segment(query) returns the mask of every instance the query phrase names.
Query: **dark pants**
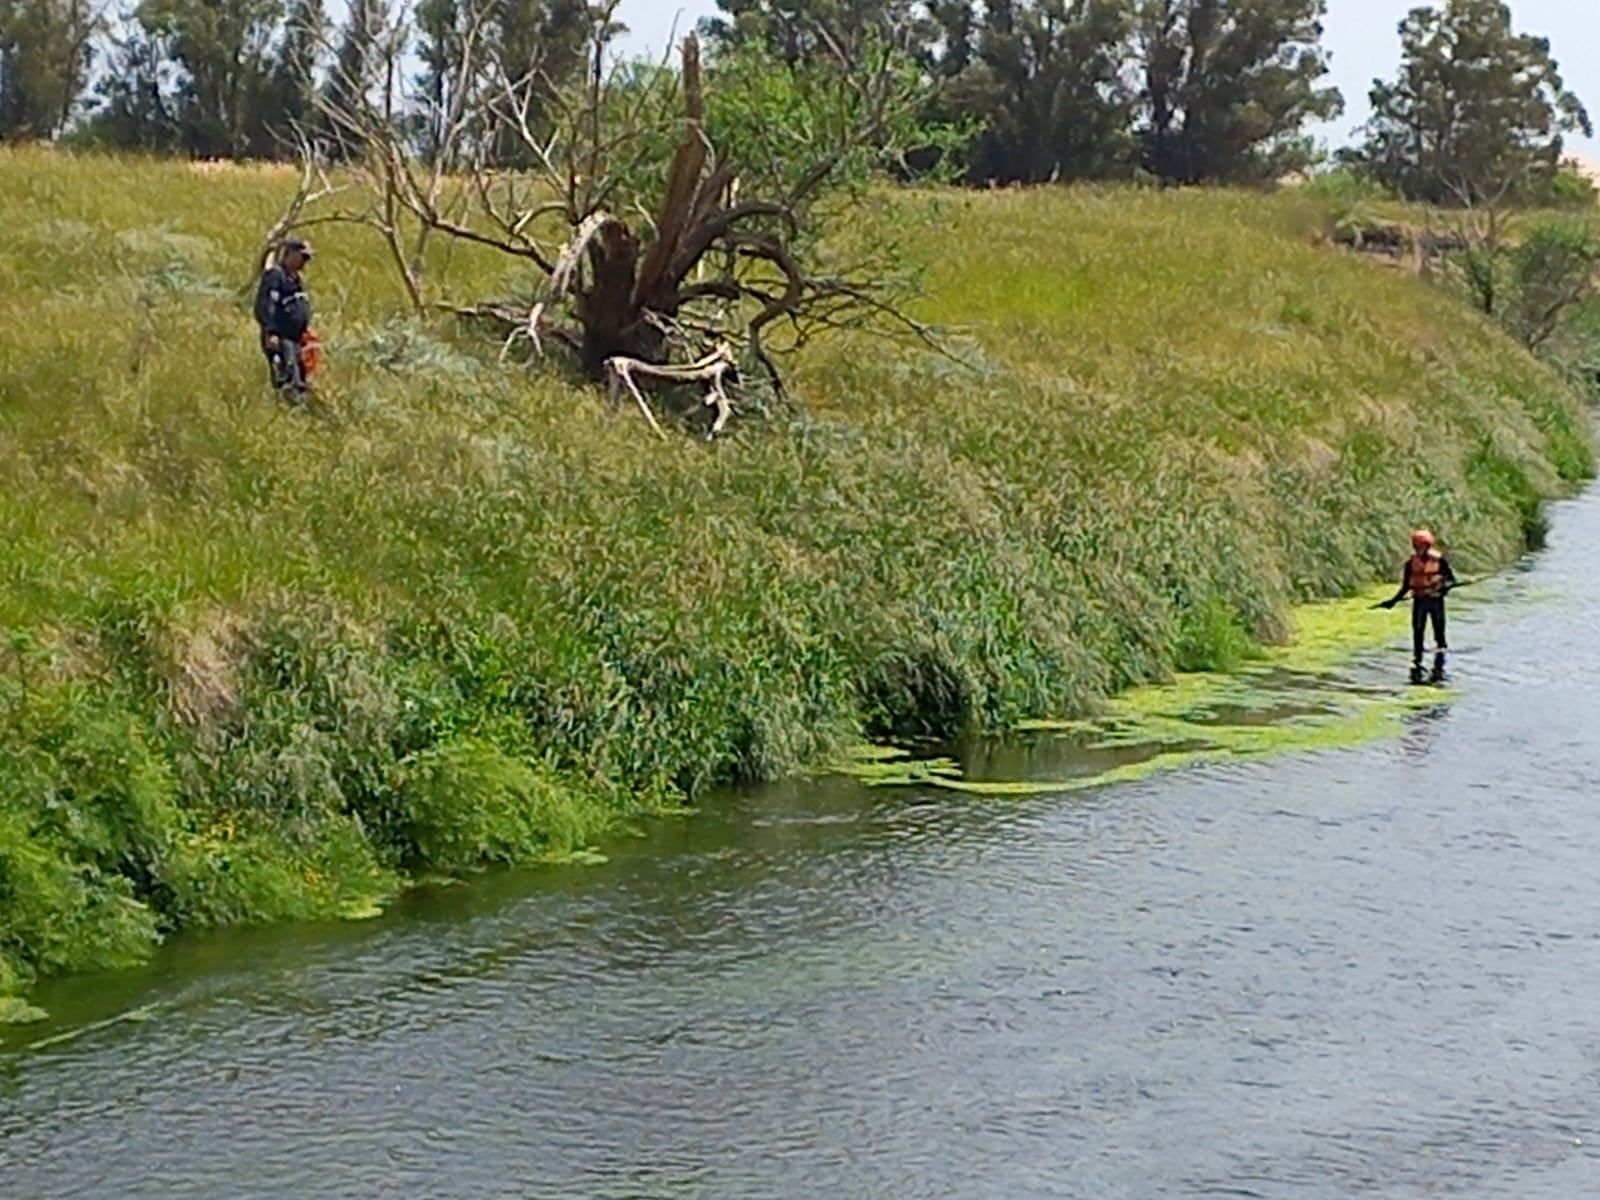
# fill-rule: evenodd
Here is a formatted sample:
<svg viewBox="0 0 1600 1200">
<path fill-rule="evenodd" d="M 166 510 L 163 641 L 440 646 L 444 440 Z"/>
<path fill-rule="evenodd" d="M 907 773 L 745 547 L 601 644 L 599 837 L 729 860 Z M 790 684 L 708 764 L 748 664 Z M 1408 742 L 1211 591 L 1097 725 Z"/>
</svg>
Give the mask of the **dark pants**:
<svg viewBox="0 0 1600 1200">
<path fill-rule="evenodd" d="M 264 335 L 261 344 L 271 370 L 273 387 L 278 390 L 304 393 L 308 388 L 301 355 L 301 346 L 298 341 L 280 337 L 276 348 L 269 348 Z"/>
<path fill-rule="evenodd" d="M 1443 596 L 1430 597 L 1414 597 L 1412 608 L 1412 626 L 1414 661 L 1420 665 L 1424 652 L 1424 634 L 1426 625 L 1431 621 L 1436 649 L 1442 651 L 1447 650 L 1445 602 Z"/>
</svg>

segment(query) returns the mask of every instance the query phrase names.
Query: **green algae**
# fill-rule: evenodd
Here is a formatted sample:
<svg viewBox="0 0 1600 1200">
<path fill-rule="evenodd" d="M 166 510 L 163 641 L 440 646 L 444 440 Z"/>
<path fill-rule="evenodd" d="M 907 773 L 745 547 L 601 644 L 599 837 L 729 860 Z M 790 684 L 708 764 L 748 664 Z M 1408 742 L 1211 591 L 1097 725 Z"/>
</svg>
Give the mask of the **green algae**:
<svg viewBox="0 0 1600 1200">
<path fill-rule="evenodd" d="M 998 798 L 1056 794 L 1136 781 L 1190 767 L 1356 747 L 1399 732 L 1407 716 L 1453 702 L 1456 689 L 1374 686 L 1351 673 L 1364 656 L 1393 644 L 1396 632 L 1387 612 L 1372 607 L 1393 592 L 1387 584 L 1342 599 L 1300 606 L 1292 612 L 1285 644 L 1261 648 L 1253 659 L 1231 674 L 1181 673 L 1167 681 L 1139 686 L 1106 700 L 1095 714 L 1086 717 L 1029 719 L 1014 726 L 1016 733 L 1064 740 L 1082 755 L 1084 771 L 1061 779 L 967 779 L 957 762 L 947 757 L 918 759 L 899 747 L 865 746 L 853 749 L 834 769 L 869 786 L 916 786 Z M 1147 751 L 1141 758 L 1097 767 L 1095 759 L 1110 752 Z"/>
<path fill-rule="evenodd" d="M 0 996 L 0 1026 L 28 1024 L 46 1019 L 48 1015 L 44 1010 L 28 1003 L 17 996 Z"/>
<path fill-rule="evenodd" d="M 593 847 L 583 847 L 582 848 L 555 850 L 546 853 L 540 861 L 547 865 L 582 866 L 598 866 L 607 864 L 610 860 L 608 856 Z"/>
<path fill-rule="evenodd" d="M 152 1020 L 157 1010 L 156 1004 L 146 1004 L 114 1015 L 110 1017 L 67 1030 L 51 1036 L 36 1040 L 26 1045 L 25 1050 L 35 1051 L 76 1041 L 87 1034 L 125 1023 L 140 1023 Z"/>
<path fill-rule="evenodd" d="M 951 759 L 945 757 L 916 759 L 904 748 L 865 743 L 846 748 L 842 754 L 824 766 L 823 773 L 848 775 L 864 782 L 897 782 L 910 773 L 918 778 L 936 776 L 960 777 L 960 767 Z"/>
</svg>

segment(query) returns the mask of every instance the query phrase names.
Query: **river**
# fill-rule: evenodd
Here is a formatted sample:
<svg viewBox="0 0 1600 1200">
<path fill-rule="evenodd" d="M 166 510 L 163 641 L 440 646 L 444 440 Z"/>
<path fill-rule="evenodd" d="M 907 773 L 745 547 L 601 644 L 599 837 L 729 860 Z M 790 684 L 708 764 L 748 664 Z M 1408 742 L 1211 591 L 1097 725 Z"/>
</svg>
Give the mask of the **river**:
<svg viewBox="0 0 1600 1200">
<path fill-rule="evenodd" d="M 1558 1198 L 1600 1194 L 1600 650 L 1600 494 L 1556 506 L 1550 546 L 1524 563 L 1504 598 L 1453 617 L 1455 702 L 1412 715 L 1402 735 L 1356 748 L 1216 765 L 1060 796 L 999 800 L 838 780 L 751 791 L 616 844 L 605 865 L 508 874 L 408 901 L 374 922 L 181 939 L 146 969 L 54 982 L 39 995 L 52 1019 L 0 1040 L 0 1193 L 6 1200 L 425 1197 L 452 1200 L 546 1197 L 1033 1197 Z M 1014 761 L 1051 778 L 1049 740 Z M 1368 669 L 1396 680 L 1405 666 L 1392 653 Z"/>
</svg>

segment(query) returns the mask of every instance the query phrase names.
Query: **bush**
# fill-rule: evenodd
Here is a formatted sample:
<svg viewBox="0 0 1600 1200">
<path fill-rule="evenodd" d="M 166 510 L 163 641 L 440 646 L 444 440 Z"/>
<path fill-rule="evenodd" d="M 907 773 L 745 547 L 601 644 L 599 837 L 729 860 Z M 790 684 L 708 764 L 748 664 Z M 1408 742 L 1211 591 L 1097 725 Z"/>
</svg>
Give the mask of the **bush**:
<svg viewBox="0 0 1600 1200">
<path fill-rule="evenodd" d="M 1398 201 L 1398 195 L 1385 185 L 1353 166 L 1340 165 L 1315 173 L 1304 185 L 1305 194 L 1336 206 L 1374 205 Z"/>
<path fill-rule="evenodd" d="M 168 764 L 150 745 L 147 733 L 125 705 L 98 701 L 75 687 L 35 691 L 13 698 L 0 731 L 0 757 L 7 765 L 0 777 L 0 959 L 24 979 L 43 973 L 138 961 L 159 938 L 162 921 L 148 899 L 165 886 L 169 871 L 183 868 L 185 820 L 176 803 L 174 781 Z"/>
<path fill-rule="evenodd" d="M 1553 207 L 1564 209 L 1574 209 L 1591 212 L 1600 200 L 1600 193 L 1597 189 L 1593 178 L 1575 162 L 1567 161 L 1562 164 L 1552 179 L 1550 193 L 1550 201 Z"/>
<path fill-rule="evenodd" d="M 400 763 L 396 792 L 402 811 L 398 824 L 404 841 L 406 866 L 456 871 L 486 864 L 528 862 L 546 854 L 579 850 L 598 830 L 593 808 L 586 809 L 545 765 L 514 758 L 489 742 L 467 737 L 428 748 Z"/>
<path fill-rule="evenodd" d="M 1507 296 L 1500 310 L 1502 323 L 1524 345 L 1536 351 L 1557 335 L 1578 307 L 1596 296 L 1596 274 L 1600 269 L 1600 231 L 1587 221 L 1544 222 L 1533 227 L 1509 251 Z"/>
</svg>

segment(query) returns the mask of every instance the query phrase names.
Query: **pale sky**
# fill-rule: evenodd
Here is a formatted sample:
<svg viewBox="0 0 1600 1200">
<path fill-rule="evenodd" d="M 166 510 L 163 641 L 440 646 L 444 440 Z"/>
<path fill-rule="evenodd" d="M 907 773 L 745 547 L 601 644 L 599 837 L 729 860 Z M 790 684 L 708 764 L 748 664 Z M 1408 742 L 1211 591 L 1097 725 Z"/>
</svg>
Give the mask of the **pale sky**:
<svg viewBox="0 0 1600 1200">
<path fill-rule="evenodd" d="M 1329 0 L 1323 44 L 1331 53 L 1331 80 L 1342 90 L 1347 105 L 1344 116 L 1312 131 L 1334 147 L 1349 142 L 1351 131 L 1367 117 L 1367 92 L 1374 76 L 1391 77 L 1399 61 L 1398 25 L 1415 0 Z M 1600 15 L 1595 0 L 1510 0 L 1514 30 L 1547 37 L 1566 83 L 1588 107 L 1592 120 L 1600 126 L 1600 54 L 1593 53 L 1593 27 Z M 622 0 L 619 16 L 633 31 L 620 49 L 657 55 L 664 49 L 676 16 L 679 36 L 691 29 L 699 18 L 717 12 L 715 0 Z M 1570 150 L 1600 160 L 1600 139 L 1567 139 Z"/>
</svg>

